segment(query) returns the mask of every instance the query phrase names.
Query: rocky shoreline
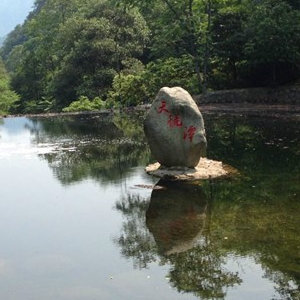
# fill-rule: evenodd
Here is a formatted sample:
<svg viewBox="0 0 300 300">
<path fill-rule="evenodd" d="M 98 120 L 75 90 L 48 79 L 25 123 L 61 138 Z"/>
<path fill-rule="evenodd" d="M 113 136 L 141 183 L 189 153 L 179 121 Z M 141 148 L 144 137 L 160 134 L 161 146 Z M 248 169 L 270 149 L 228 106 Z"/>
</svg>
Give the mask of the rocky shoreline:
<svg viewBox="0 0 300 300">
<path fill-rule="evenodd" d="M 167 180 L 193 181 L 208 179 L 212 179 L 224 177 L 229 177 L 238 175 L 239 173 L 236 169 L 219 161 L 212 160 L 202 157 L 198 164 L 195 168 L 181 167 L 167 167 L 161 166 L 158 162 L 153 164 L 148 165 L 145 169 L 146 173 L 155 177 Z"/>
<path fill-rule="evenodd" d="M 282 87 L 265 88 L 267 87 L 255 88 L 236 89 L 226 90 L 212 91 L 205 94 L 197 95 L 193 97 L 198 105 L 203 104 L 219 104 L 232 103 L 241 104 L 245 103 L 256 104 L 268 104 L 273 105 L 275 104 L 300 105 L 300 86 L 280 86 Z"/>
<path fill-rule="evenodd" d="M 295 118 L 300 118 L 300 105 L 276 104 L 267 105 L 265 104 L 256 104 L 246 103 L 240 104 L 236 103 L 226 104 L 217 104 L 211 103 L 213 104 L 200 104 L 199 106 L 202 113 L 206 114 L 217 113 L 221 113 L 235 115 L 246 115 L 259 116 L 280 117 Z"/>
<path fill-rule="evenodd" d="M 235 115 L 245 114 L 249 115 L 281 117 L 283 116 L 288 117 L 300 117 L 300 105 L 282 104 L 268 104 L 238 103 L 229 103 L 225 104 L 211 103 L 198 103 L 201 112 L 205 114 L 216 113 L 223 113 Z M 63 116 L 98 115 L 100 114 L 105 115 L 109 115 L 118 112 L 126 112 L 145 111 L 149 109 L 150 105 L 143 105 L 135 108 L 125 109 L 120 110 L 120 109 L 115 110 L 111 109 L 104 109 L 100 111 L 87 111 L 83 112 L 61 113 L 60 112 L 56 113 L 30 114 L 20 115 L 22 114 L 14 115 L 8 115 L 3 117 L 48 117 Z"/>
</svg>

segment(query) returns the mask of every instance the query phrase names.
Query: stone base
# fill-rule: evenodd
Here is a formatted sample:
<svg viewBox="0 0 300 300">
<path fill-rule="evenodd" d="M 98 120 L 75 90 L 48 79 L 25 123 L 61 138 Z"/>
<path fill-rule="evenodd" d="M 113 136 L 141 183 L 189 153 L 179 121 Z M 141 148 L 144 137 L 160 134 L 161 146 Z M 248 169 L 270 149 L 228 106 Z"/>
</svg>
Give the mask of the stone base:
<svg viewBox="0 0 300 300">
<path fill-rule="evenodd" d="M 153 164 L 148 165 L 145 170 L 150 175 L 164 179 L 171 180 L 180 180 L 187 181 L 198 180 L 211 179 L 230 176 L 238 174 L 238 171 L 232 167 L 226 165 L 219 161 L 216 161 L 205 158 L 201 158 L 199 164 L 195 168 L 181 167 L 167 167 L 161 166 L 158 162 Z"/>
</svg>

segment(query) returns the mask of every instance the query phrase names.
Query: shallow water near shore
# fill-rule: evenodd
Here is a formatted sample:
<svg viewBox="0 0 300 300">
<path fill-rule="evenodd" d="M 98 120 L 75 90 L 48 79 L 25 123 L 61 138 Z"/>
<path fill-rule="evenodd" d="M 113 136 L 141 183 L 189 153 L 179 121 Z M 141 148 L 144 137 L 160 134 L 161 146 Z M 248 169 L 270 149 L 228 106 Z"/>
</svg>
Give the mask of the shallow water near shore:
<svg viewBox="0 0 300 300">
<path fill-rule="evenodd" d="M 0 123 L 0 299 L 12 300 L 127 299 L 262 299 L 300 299 L 300 118 L 296 115 L 277 114 L 269 116 L 249 115 L 244 112 L 236 115 L 215 111 L 203 113 L 208 139 L 207 158 L 224 161 L 240 171 L 240 175 L 233 178 L 182 183 L 159 180 L 146 174 L 143 168 L 154 161 L 149 151 L 142 129 L 143 113 L 78 115 L 68 116 L 4 118 Z"/>
</svg>

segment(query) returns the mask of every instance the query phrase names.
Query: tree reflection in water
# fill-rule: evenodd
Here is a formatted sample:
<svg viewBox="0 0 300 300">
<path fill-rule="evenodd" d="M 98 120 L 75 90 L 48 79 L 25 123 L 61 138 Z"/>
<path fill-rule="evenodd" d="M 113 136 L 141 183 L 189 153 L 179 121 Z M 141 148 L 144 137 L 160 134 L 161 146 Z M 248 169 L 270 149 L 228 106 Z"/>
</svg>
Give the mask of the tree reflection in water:
<svg viewBox="0 0 300 300">
<path fill-rule="evenodd" d="M 227 288 L 241 282 L 238 274 L 226 270 L 224 266 L 224 256 L 221 250 L 206 236 L 209 225 L 206 221 L 209 216 L 209 201 L 200 185 L 188 183 L 171 182 L 160 180 L 154 188 L 150 199 L 143 199 L 138 195 L 129 194 L 116 203 L 116 209 L 122 212 L 126 219 L 123 225 L 121 236 L 115 239 L 116 244 L 120 246 L 122 255 L 127 259 L 133 259 L 135 267 L 144 268 L 154 261 L 158 261 L 162 265 L 167 264 L 171 266 L 168 276 L 172 286 L 181 292 L 190 292 L 204 299 L 221 299 L 225 297 Z"/>
<path fill-rule="evenodd" d="M 115 206 L 125 217 L 121 234 L 115 240 L 125 258 L 133 259 L 135 267 L 144 268 L 154 261 L 170 267 L 169 274 L 171 284 L 179 291 L 189 292 L 203 299 L 224 299 L 228 289 L 241 283 L 242 274 L 237 274 L 226 269 L 229 258 L 251 258 L 264 270 L 264 277 L 271 281 L 279 296 L 273 299 L 300 299 L 300 200 L 300 187 L 299 182 L 300 158 L 299 119 L 269 118 L 258 118 L 239 116 L 212 115 L 205 118 L 209 149 L 208 158 L 221 160 L 237 168 L 244 177 L 233 180 L 223 180 L 193 185 L 161 182 L 154 188 L 150 199 L 145 199 L 138 193 L 128 193 Z M 59 146 L 56 151 L 41 155 L 48 162 L 56 177 L 64 185 L 90 178 L 103 185 L 111 183 L 122 183 L 137 165 L 143 167 L 149 163 L 150 154 L 142 132 L 142 117 L 136 118 L 121 115 L 105 118 L 95 116 L 86 120 L 80 118 L 39 120 L 38 126 L 32 126 L 33 143 L 51 143 Z"/>
<path fill-rule="evenodd" d="M 26 125 L 26 129 L 30 131 L 33 137 L 31 142 L 38 145 L 47 144 L 53 146 L 53 151 L 39 155 L 47 161 L 55 176 L 63 185 L 67 185 L 87 179 L 93 179 L 99 182 L 103 185 L 113 182 L 121 182 L 123 178 L 130 175 L 133 167 L 140 165 L 147 165 L 149 158 L 149 152 L 142 130 L 141 122 L 142 116 L 138 114 L 133 115 L 127 114 L 116 114 L 110 115 L 97 114 L 93 115 L 86 115 L 64 116 L 60 117 L 31 119 L 29 124 Z"/>
<path fill-rule="evenodd" d="M 152 236 L 149 232 L 146 226 L 146 221 L 145 212 L 148 206 L 148 199 L 143 198 L 138 194 L 132 194 L 128 193 L 121 198 L 121 200 L 116 202 L 115 208 L 123 214 L 126 219 L 123 223 L 123 226 L 120 237 L 114 238 L 114 242 L 119 246 L 123 257 L 132 259 L 135 268 L 146 268 L 150 262 L 157 261 L 157 248 L 154 240 Z"/>
</svg>

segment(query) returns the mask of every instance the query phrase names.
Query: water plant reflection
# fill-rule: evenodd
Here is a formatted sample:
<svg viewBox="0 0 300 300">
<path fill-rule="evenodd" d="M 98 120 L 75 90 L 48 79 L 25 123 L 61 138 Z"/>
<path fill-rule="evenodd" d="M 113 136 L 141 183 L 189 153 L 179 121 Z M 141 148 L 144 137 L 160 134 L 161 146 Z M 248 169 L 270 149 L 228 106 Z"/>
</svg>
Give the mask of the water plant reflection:
<svg viewBox="0 0 300 300">
<path fill-rule="evenodd" d="M 122 212 L 125 218 L 120 236 L 115 238 L 115 242 L 121 250 L 123 257 L 132 259 L 136 268 L 145 268 L 156 261 L 169 267 L 168 278 L 175 289 L 191 293 L 204 299 L 224 299 L 229 288 L 241 283 L 242 276 L 227 268 L 228 258 L 241 260 L 245 257 L 249 257 L 263 268 L 264 276 L 273 282 L 280 299 L 299 299 L 300 275 L 299 265 L 300 257 L 300 220 L 297 215 L 300 210 L 299 161 L 299 120 L 251 118 L 244 116 L 227 117 L 215 115 L 206 117 L 206 127 L 209 140 L 208 157 L 221 160 L 241 170 L 242 176 L 235 180 L 225 180 L 189 186 L 160 182 L 154 189 L 150 199 L 145 199 L 138 193 L 126 193 L 116 205 L 116 209 Z M 90 178 L 104 184 L 112 181 L 119 182 L 128 177 L 134 166 L 146 166 L 150 157 L 141 130 L 141 118 L 123 115 L 109 116 L 105 118 L 95 116 L 91 118 L 73 117 L 53 120 L 49 119 L 40 120 L 32 128 L 33 142 L 42 143 L 51 142 L 62 145 L 58 151 L 41 155 L 46 159 L 57 178 L 64 184 L 68 184 Z"/>
<path fill-rule="evenodd" d="M 298 299 L 300 282 L 299 278 L 300 240 L 300 221 L 297 213 L 300 209 L 300 205 L 295 196 L 285 193 L 277 193 L 276 189 L 268 189 L 275 194 L 266 195 L 265 184 L 270 183 L 269 178 L 260 177 L 261 186 L 254 187 L 250 178 L 242 177 L 234 180 L 206 182 L 199 184 L 183 184 L 161 181 L 154 187 L 150 199 L 143 198 L 138 194 L 128 194 L 116 203 L 116 209 L 122 212 L 125 217 L 120 237 L 115 238 L 115 242 L 120 248 L 124 258 L 133 260 L 135 267 L 144 268 L 157 260 L 160 265 L 169 265 L 168 277 L 172 286 L 180 292 L 189 292 L 202 299 L 225 299 L 229 288 L 241 284 L 243 275 L 228 268 L 228 262 L 233 259 L 241 261 L 251 258 L 264 270 L 264 277 L 270 280 L 281 299 Z M 279 183 L 279 177 L 272 179 L 274 184 Z"/>
<path fill-rule="evenodd" d="M 62 184 L 66 185 L 87 179 L 92 179 L 100 181 L 104 184 L 113 181 L 121 181 L 125 176 L 130 174 L 132 167 L 142 164 L 147 164 L 149 157 L 149 151 L 145 144 L 144 136 L 140 132 L 141 126 L 138 125 L 140 121 L 140 116 L 136 113 L 133 118 L 130 114 L 102 114 L 100 115 L 93 115 L 63 116 L 63 117 L 31 119 L 31 124 L 27 124 L 27 129 L 30 130 L 33 136 L 33 143 L 55 145 L 54 151 L 39 155 L 47 161 L 55 176 Z"/>
<path fill-rule="evenodd" d="M 225 297 L 227 288 L 241 282 L 238 274 L 228 271 L 224 266 L 224 256 L 221 250 L 212 242 L 204 231 L 207 230 L 206 219 L 209 215 L 209 202 L 202 187 L 196 184 L 172 182 L 160 180 L 153 190 L 150 201 L 146 199 L 142 199 L 137 195 L 129 194 L 116 204 L 116 209 L 122 212 L 126 217 L 126 222 L 124 222 L 121 236 L 114 241 L 120 246 L 123 257 L 132 258 L 136 267 L 145 267 L 153 261 L 159 260 L 160 264 L 170 264 L 170 270 L 168 275 L 171 285 L 179 291 L 190 292 L 204 299 L 221 299 Z"/>
<path fill-rule="evenodd" d="M 110 280 L 113 299 L 131 289 L 132 293 L 126 299 L 136 298 L 136 290 L 147 293 L 148 298 L 182 299 L 198 297 L 202 299 L 300 299 L 300 197 L 300 119 L 266 118 L 213 114 L 205 117 L 209 147 L 208 158 L 221 160 L 232 165 L 241 171 L 240 178 L 198 183 L 192 186 L 169 185 L 162 182 L 155 186 L 153 191 L 143 188 L 154 183 L 154 179 L 144 173 L 143 168 L 152 161 L 142 133 L 141 116 L 136 119 L 134 115 L 81 116 L 46 118 L 7 118 L 0 127 L 1 141 L 0 153 L 3 184 L 1 198 L 4 211 L 2 223 L 6 230 L 1 240 L 8 258 L 24 258 L 29 252 L 36 256 L 36 234 L 41 234 L 45 249 L 45 255 L 49 254 L 49 243 L 53 238 L 55 252 L 59 244 L 63 253 L 72 249 L 75 258 L 83 262 L 73 283 L 77 287 L 82 278 L 102 286 L 98 289 L 102 291 L 108 286 L 105 280 L 101 282 L 98 275 L 109 276 L 112 269 L 122 273 L 126 281 Z M 21 279 L 22 272 L 15 272 L 16 277 L 4 276 L 1 290 L 7 300 L 7 281 L 27 286 Z M 53 287 L 47 278 L 39 289 L 42 293 L 49 288 L 49 294 L 53 295 Z M 26 282 L 38 288 L 41 282 L 26 274 Z M 57 278 L 57 285 L 62 286 L 61 279 L 68 283 L 72 282 L 73 275 Z M 78 240 L 78 247 L 61 241 Z M 93 269 L 82 275 L 82 271 L 93 265 Z M 22 293 L 22 289 L 10 289 L 18 292 L 17 300 Z M 21 234 L 29 228 L 32 235 Z M 115 245 L 111 244 L 110 236 L 114 236 Z M 53 172 L 55 181 L 48 170 L 48 165 Z M 180 296 L 176 291 L 190 293 Z M 167 281 L 175 289 L 168 289 Z M 85 245 L 85 236 L 90 242 Z M 119 259 L 118 250 L 124 259 Z M 11 239 L 14 235 L 22 238 Z M 132 270 L 131 260 L 136 269 Z"/>
</svg>

